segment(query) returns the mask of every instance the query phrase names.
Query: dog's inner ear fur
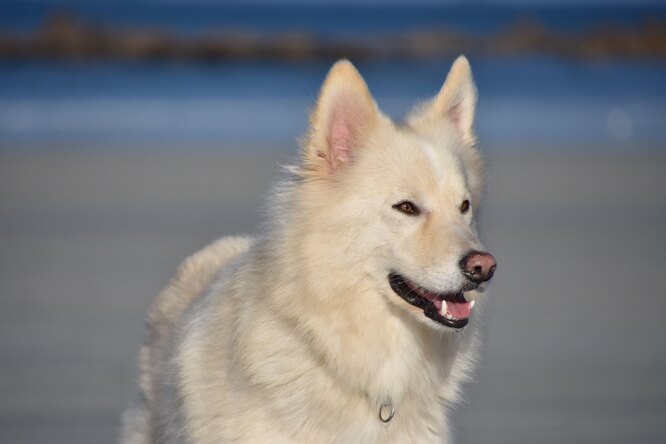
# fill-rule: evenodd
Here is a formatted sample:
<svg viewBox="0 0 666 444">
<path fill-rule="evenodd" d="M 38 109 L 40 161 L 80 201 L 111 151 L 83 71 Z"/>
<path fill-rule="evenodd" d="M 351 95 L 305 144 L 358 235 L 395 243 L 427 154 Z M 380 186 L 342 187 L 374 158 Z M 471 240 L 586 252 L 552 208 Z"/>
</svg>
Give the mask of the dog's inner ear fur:
<svg viewBox="0 0 666 444">
<path fill-rule="evenodd" d="M 311 129 L 305 146 L 304 161 L 307 170 L 321 174 L 331 174 L 353 161 L 356 151 L 361 148 L 369 131 L 377 122 L 378 110 L 362 77 L 349 61 L 343 60 L 336 63 L 331 69 L 324 83 L 315 109 L 311 117 Z"/>
<path fill-rule="evenodd" d="M 470 64 L 464 56 L 459 56 L 453 64 L 442 87 L 436 97 L 407 119 L 411 126 L 420 127 L 436 124 L 443 119 L 447 120 L 459 133 L 464 143 L 471 145 L 475 143 L 474 126 L 474 121 L 477 98 L 477 91 L 473 81 Z"/>
</svg>

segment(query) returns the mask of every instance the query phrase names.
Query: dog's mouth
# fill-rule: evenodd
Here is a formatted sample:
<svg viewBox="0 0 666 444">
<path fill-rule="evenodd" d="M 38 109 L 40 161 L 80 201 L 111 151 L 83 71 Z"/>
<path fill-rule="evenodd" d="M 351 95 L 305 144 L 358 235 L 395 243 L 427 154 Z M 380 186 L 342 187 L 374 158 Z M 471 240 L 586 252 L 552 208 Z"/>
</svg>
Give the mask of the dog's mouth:
<svg viewBox="0 0 666 444">
<path fill-rule="evenodd" d="M 445 326 L 456 329 L 460 329 L 464 327 L 468 324 L 472 309 L 474 305 L 474 301 L 469 302 L 465 299 L 463 291 L 447 293 L 438 293 L 430 291 L 410 281 L 397 273 L 390 273 L 388 276 L 389 283 L 394 292 L 410 304 L 423 310 L 425 316 L 438 323 Z"/>
</svg>

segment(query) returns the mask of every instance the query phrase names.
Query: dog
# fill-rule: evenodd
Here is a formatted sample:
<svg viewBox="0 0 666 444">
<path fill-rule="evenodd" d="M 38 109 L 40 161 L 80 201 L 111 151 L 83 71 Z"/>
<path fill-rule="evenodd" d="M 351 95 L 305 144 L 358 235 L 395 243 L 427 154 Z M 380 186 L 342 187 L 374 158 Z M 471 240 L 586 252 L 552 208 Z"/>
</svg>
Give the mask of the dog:
<svg viewBox="0 0 666 444">
<path fill-rule="evenodd" d="M 459 399 L 461 383 L 470 377 L 478 346 L 479 301 L 497 266 L 494 257 L 483 249 L 474 224 L 484 186 L 484 169 L 473 128 L 477 94 L 468 60 L 463 55 L 454 62 L 438 95 L 414 108 L 402 123 L 395 123 L 379 110 L 363 78 L 349 61 L 342 60 L 333 65 L 322 86 L 296 166 L 290 168 L 271 194 L 267 222 L 257 237 L 224 237 L 186 260 L 149 310 L 147 340 L 140 352 L 140 397 L 123 416 L 122 444 L 225 443 L 440 443 L 452 440 L 446 411 Z"/>
</svg>

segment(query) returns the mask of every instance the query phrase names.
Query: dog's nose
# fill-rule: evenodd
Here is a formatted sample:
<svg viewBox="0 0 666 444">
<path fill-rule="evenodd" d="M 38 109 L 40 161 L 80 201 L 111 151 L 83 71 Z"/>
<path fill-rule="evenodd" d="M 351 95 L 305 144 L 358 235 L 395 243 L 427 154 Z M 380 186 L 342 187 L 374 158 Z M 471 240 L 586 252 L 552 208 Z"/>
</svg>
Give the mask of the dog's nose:
<svg viewBox="0 0 666 444">
<path fill-rule="evenodd" d="M 493 277 L 497 264 L 493 255 L 488 252 L 478 251 L 472 250 L 464 256 L 460 263 L 460 267 L 464 275 L 471 281 L 478 284 L 488 281 Z"/>
</svg>

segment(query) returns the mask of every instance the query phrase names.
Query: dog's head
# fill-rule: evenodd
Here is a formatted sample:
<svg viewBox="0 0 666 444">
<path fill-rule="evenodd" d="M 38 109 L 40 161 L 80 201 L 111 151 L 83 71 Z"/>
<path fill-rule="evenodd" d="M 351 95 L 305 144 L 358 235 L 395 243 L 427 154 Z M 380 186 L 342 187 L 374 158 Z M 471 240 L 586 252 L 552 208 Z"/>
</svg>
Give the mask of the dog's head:
<svg viewBox="0 0 666 444">
<path fill-rule="evenodd" d="M 484 179 L 483 165 L 475 146 L 473 127 L 476 101 L 476 91 L 467 59 L 460 57 L 455 61 L 439 93 L 431 100 L 416 107 L 401 124 L 394 123 L 378 109 L 362 77 L 350 62 L 342 60 L 334 65 L 327 76 L 311 119 L 311 128 L 303 147 L 301 170 L 304 192 L 300 194 L 310 222 L 316 225 L 316 234 L 305 247 L 321 268 L 338 274 L 337 279 L 349 281 L 350 287 L 370 277 L 383 298 L 403 313 L 436 328 L 463 328 L 467 323 L 477 297 L 497 267 L 493 256 L 482 248 L 475 229 L 475 215 L 479 206 Z M 344 259 L 343 268 L 320 255 L 329 255 Z"/>
</svg>

